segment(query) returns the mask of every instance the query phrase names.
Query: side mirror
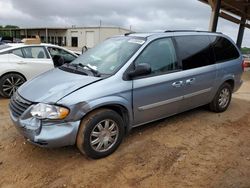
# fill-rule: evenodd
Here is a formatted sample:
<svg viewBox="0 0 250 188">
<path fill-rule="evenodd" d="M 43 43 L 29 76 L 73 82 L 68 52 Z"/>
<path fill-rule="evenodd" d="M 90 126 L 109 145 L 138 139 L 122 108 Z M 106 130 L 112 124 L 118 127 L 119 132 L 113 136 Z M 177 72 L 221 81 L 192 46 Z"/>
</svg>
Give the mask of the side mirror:
<svg viewBox="0 0 250 188">
<path fill-rule="evenodd" d="M 151 73 L 151 69 L 150 65 L 146 63 L 141 63 L 143 64 L 136 65 L 135 69 L 129 72 L 128 71 L 128 76 L 131 78 L 138 76 L 146 75 Z"/>
<path fill-rule="evenodd" d="M 82 53 L 86 52 L 88 50 L 87 46 L 83 46 L 82 51 Z"/>
</svg>

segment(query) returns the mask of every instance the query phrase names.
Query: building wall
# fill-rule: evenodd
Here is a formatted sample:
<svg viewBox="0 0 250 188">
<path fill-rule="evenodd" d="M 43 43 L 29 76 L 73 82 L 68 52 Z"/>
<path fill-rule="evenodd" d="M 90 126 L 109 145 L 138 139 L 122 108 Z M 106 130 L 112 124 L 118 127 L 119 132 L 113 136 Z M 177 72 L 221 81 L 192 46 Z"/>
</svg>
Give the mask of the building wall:
<svg viewBox="0 0 250 188">
<path fill-rule="evenodd" d="M 78 47 L 81 48 L 86 45 L 89 49 L 90 48 L 94 46 L 89 46 L 87 37 L 90 36 L 86 33 L 92 33 L 93 31 L 94 39 L 93 37 L 94 45 L 95 45 L 106 39 L 115 35 L 120 35 L 128 32 L 130 31 L 125 29 L 119 28 L 103 28 L 96 27 L 94 28 L 88 28 L 72 29 L 68 29 L 67 32 L 67 42 L 68 46 L 72 46 L 71 41 L 71 37 L 78 37 Z"/>
<path fill-rule="evenodd" d="M 74 28 L 56 29 L 50 28 L 52 29 L 48 29 L 48 43 L 51 43 L 60 45 L 65 46 L 72 47 L 72 37 L 77 37 L 77 48 L 81 49 L 84 46 L 88 46 L 86 47 L 91 48 L 102 41 L 110 37 L 117 35 L 121 35 L 125 33 L 130 32 L 129 30 L 117 27 L 84 27 L 82 28 Z M 22 38 L 29 37 L 34 37 L 37 35 L 41 36 L 42 42 L 46 42 L 46 28 L 41 28 L 43 29 L 21 29 L 20 34 Z"/>
<path fill-rule="evenodd" d="M 66 36 L 66 33 L 67 29 L 62 30 L 58 30 L 48 29 L 48 43 L 58 44 L 64 46 L 65 44 L 64 40 L 64 36 Z M 21 38 L 27 38 L 25 37 L 31 38 L 36 36 L 37 35 L 41 37 L 42 42 L 46 42 L 46 29 L 24 29 L 20 31 Z M 60 44 L 59 43 L 59 39 L 61 36 L 62 40 Z"/>
</svg>

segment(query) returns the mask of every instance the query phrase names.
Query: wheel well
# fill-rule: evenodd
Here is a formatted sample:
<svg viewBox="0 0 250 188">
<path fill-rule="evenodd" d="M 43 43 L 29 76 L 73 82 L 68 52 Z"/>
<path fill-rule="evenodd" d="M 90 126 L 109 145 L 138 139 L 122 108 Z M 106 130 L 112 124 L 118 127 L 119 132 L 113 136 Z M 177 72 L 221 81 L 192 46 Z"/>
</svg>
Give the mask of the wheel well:
<svg viewBox="0 0 250 188">
<path fill-rule="evenodd" d="M 9 72 L 2 74 L 4 75 L 1 75 L 0 79 L 4 76 L 10 74 L 17 74 L 21 76 L 26 80 L 24 81 L 27 81 L 26 77 L 22 74 L 18 72 L 12 71 L 13 72 Z"/>
<path fill-rule="evenodd" d="M 234 80 L 230 79 L 230 80 L 225 81 L 225 83 L 229 83 L 232 88 L 233 91 L 234 87 Z"/>
<path fill-rule="evenodd" d="M 129 119 L 129 115 L 128 111 L 124 106 L 117 104 L 112 104 L 114 105 L 110 104 L 112 105 L 106 105 L 99 107 L 93 110 L 97 110 L 103 108 L 110 109 L 116 112 L 121 116 L 124 121 L 125 130 L 126 134 L 128 130 Z M 90 110 L 89 114 L 91 112 Z"/>
</svg>

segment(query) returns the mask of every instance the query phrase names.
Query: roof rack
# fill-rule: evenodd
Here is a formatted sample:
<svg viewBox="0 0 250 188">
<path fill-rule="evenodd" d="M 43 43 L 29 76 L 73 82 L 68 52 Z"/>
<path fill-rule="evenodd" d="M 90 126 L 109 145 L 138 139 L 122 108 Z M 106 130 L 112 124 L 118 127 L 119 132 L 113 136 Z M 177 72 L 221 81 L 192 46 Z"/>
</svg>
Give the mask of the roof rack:
<svg viewBox="0 0 250 188">
<path fill-rule="evenodd" d="M 166 30 L 163 32 L 199 32 L 210 33 L 214 33 L 223 34 L 220 32 L 216 32 L 208 31 L 194 30 Z"/>
<path fill-rule="evenodd" d="M 208 31 L 194 30 L 166 30 L 164 31 L 165 30 L 161 31 L 161 33 L 174 32 L 193 32 L 208 33 L 213 33 L 222 34 L 222 32 L 216 32 Z M 124 36 L 129 36 L 131 34 L 138 33 L 136 32 L 127 32 L 129 33 L 125 33 Z M 149 32 L 147 33 L 152 33 L 153 34 L 157 32 Z"/>
</svg>

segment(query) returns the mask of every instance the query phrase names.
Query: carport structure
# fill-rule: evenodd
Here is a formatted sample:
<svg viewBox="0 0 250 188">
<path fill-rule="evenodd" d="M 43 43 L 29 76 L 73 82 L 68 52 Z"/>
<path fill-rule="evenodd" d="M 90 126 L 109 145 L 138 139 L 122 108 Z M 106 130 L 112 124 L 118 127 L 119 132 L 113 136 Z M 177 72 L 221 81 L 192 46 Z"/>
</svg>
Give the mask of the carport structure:
<svg viewBox="0 0 250 188">
<path fill-rule="evenodd" d="M 249 11 L 250 5 L 250 0 L 198 0 L 200 1 L 207 4 L 211 6 L 212 11 L 210 21 L 209 30 L 215 32 L 216 32 L 218 23 L 218 18 L 221 17 L 234 23 L 239 24 L 239 29 L 238 33 L 237 42 L 236 43 L 238 47 L 241 47 L 245 28 L 249 28 L 250 30 L 250 24 L 247 23 L 250 19 L 250 9 Z"/>
</svg>

